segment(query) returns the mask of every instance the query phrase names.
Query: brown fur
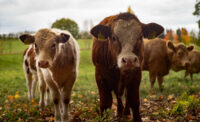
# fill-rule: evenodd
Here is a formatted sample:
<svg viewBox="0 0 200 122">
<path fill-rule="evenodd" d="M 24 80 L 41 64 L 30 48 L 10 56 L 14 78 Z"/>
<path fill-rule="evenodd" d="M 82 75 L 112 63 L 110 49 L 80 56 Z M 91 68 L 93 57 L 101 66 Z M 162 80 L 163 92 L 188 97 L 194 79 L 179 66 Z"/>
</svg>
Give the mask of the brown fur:
<svg viewBox="0 0 200 122">
<path fill-rule="evenodd" d="M 174 47 L 172 43 L 158 38 L 151 40 L 145 40 L 144 44 L 144 59 L 143 70 L 148 70 L 149 72 L 150 79 L 151 85 L 151 91 L 153 88 L 153 86 L 157 77 L 158 81 L 158 82 L 160 90 L 164 89 L 162 87 L 163 77 L 168 74 L 170 69 L 172 68 L 173 70 L 178 71 L 182 69 L 184 67 L 189 63 L 188 56 L 188 52 L 189 52 L 186 46 L 182 44 L 179 44 L 175 46 Z M 170 43 L 172 44 L 172 47 L 169 47 L 169 43 Z M 179 52 L 182 55 L 178 56 Z"/>
<path fill-rule="evenodd" d="M 193 81 L 193 74 L 195 73 L 199 73 L 200 71 L 200 51 L 198 50 L 194 50 L 190 52 L 189 53 L 189 57 L 190 63 L 189 67 L 186 68 L 185 76 L 183 77 L 186 77 L 189 73 L 190 75 L 191 81 Z"/>
<path fill-rule="evenodd" d="M 35 57 L 36 57 L 35 51 L 34 51 L 34 48 L 32 47 L 30 48 L 30 50 L 28 50 L 28 48 L 25 49 L 24 53 L 23 53 L 23 59 L 26 53 L 28 53 L 28 55 L 27 55 L 28 57 L 27 58 L 29 58 L 29 63 L 27 59 L 24 60 L 24 62 L 27 67 L 29 67 L 31 70 L 35 70 L 36 71 L 36 61 L 35 61 Z M 30 67 L 29 67 L 30 64 Z M 29 51 L 27 52 L 27 51 Z"/>
</svg>

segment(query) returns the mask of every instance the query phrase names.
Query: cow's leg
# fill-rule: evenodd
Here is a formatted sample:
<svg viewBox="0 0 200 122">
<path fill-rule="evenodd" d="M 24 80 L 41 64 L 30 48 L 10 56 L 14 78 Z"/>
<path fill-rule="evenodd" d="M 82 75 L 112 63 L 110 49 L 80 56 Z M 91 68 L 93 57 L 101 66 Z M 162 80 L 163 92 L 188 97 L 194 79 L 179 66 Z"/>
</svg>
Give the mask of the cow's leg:
<svg viewBox="0 0 200 122">
<path fill-rule="evenodd" d="M 162 90 L 164 89 L 162 85 L 163 81 L 163 76 L 157 76 L 158 83 L 160 91 L 164 91 Z"/>
<path fill-rule="evenodd" d="M 103 113 L 106 109 L 111 108 L 112 104 L 112 97 L 111 88 L 109 88 L 107 83 L 109 82 L 105 80 L 103 76 L 101 76 L 101 70 L 98 70 L 96 67 L 95 71 L 95 75 L 96 81 L 98 88 L 100 99 L 100 105 L 101 115 L 103 115 Z"/>
<path fill-rule="evenodd" d="M 103 89 L 99 89 L 100 101 L 100 105 L 101 115 L 103 115 L 103 112 L 109 108 L 111 108 L 112 104 L 112 96 L 111 91 Z"/>
<path fill-rule="evenodd" d="M 61 117 L 60 104 L 60 93 L 58 88 L 54 82 L 55 81 L 49 80 L 47 82 L 49 87 L 51 91 L 52 96 L 54 104 L 55 112 L 55 121 L 57 122 L 61 121 Z"/>
<path fill-rule="evenodd" d="M 127 89 L 125 92 L 126 99 L 125 106 L 123 114 L 126 115 L 130 115 L 130 107 L 128 103 L 127 94 Z"/>
<path fill-rule="evenodd" d="M 43 109 L 45 105 L 44 101 L 44 97 L 46 88 L 46 83 L 43 75 L 40 69 L 38 69 L 38 76 L 39 84 L 40 98 L 39 105 L 41 109 Z"/>
<path fill-rule="evenodd" d="M 193 75 L 194 74 L 190 73 L 190 78 L 192 82 L 193 80 Z"/>
<path fill-rule="evenodd" d="M 122 117 L 123 109 L 124 109 L 121 97 L 121 95 L 119 95 L 117 89 L 115 90 L 114 91 L 116 95 L 117 101 L 117 115 L 118 117 Z"/>
<path fill-rule="evenodd" d="M 35 99 L 35 93 L 37 84 L 38 78 L 37 74 L 33 74 L 33 75 L 32 79 L 33 77 L 32 84 L 32 89 L 31 90 L 32 98 Z"/>
<path fill-rule="evenodd" d="M 184 80 L 186 78 L 189 73 L 186 71 L 188 70 L 185 71 Z"/>
<path fill-rule="evenodd" d="M 128 88 L 127 91 L 127 95 L 128 103 L 130 107 L 132 110 L 133 114 L 134 122 L 141 122 L 142 121 L 140 116 L 139 109 L 140 104 L 139 97 L 139 88 L 140 87 L 136 88 L 138 86 L 132 86 Z"/>
<path fill-rule="evenodd" d="M 50 91 L 48 86 L 46 86 L 46 105 L 49 105 L 50 103 Z"/>
<path fill-rule="evenodd" d="M 62 91 L 61 90 L 61 94 L 62 102 L 61 100 L 63 110 L 62 108 L 63 113 L 62 116 L 62 121 L 64 122 L 68 122 L 69 121 L 68 112 L 68 108 L 70 100 L 71 93 L 72 89 L 75 79 L 74 77 L 74 80 L 66 82 L 66 83 Z"/>
<path fill-rule="evenodd" d="M 156 78 L 156 74 L 151 72 L 151 70 L 149 74 L 151 86 L 150 91 L 153 92 L 153 89 Z"/>
<path fill-rule="evenodd" d="M 27 72 L 25 69 L 25 71 L 26 85 L 27 85 L 28 91 L 28 99 L 30 102 L 33 98 L 32 97 L 31 91 L 32 87 L 32 73 L 30 73 L 29 68 Z"/>
</svg>

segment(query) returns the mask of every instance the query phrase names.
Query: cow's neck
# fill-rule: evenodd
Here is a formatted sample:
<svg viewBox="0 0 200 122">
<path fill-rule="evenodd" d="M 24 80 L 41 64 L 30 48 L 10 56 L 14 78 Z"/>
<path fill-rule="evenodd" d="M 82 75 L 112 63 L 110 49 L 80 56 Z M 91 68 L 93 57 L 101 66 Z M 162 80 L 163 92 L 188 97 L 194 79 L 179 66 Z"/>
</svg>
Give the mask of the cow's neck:
<svg viewBox="0 0 200 122">
<path fill-rule="evenodd" d="M 168 64 L 170 68 L 173 62 L 172 58 L 173 60 L 173 52 L 169 49 L 167 49 L 168 62 L 170 62 Z"/>
</svg>

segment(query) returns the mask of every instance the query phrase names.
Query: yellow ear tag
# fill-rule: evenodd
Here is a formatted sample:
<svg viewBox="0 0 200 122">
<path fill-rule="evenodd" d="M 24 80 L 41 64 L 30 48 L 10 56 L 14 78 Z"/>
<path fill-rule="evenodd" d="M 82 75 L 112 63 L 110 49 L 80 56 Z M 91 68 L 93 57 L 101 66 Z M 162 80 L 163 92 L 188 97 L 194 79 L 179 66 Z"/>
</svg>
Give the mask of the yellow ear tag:
<svg viewBox="0 0 200 122">
<path fill-rule="evenodd" d="M 105 39 L 104 35 L 103 35 L 100 33 L 98 33 L 98 40 L 100 41 L 104 41 Z"/>
</svg>

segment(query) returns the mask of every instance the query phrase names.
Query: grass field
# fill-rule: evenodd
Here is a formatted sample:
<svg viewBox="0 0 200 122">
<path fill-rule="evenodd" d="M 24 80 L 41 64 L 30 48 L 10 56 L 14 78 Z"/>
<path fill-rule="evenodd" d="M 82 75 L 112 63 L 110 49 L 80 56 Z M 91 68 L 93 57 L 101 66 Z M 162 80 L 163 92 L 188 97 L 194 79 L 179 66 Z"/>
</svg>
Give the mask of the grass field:
<svg viewBox="0 0 200 122">
<path fill-rule="evenodd" d="M 22 53 L 20 54 L 8 54 L 0 55 L 0 121 L 6 121 L 29 120 L 27 121 L 35 120 L 40 121 L 49 120 L 53 120 L 53 111 L 52 106 L 47 107 L 45 111 L 39 111 L 38 108 L 39 93 L 37 89 L 36 96 L 36 100 L 31 103 L 27 102 L 27 91 L 25 79 L 24 74 L 22 67 Z M 81 56 L 79 68 L 79 73 L 78 78 L 73 88 L 73 90 L 70 107 L 70 113 L 74 118 L 78 116 L 81 120 L 92 121 L 97 121 L 102 119 L 99 115 L 99 102 L 97 88 L 94 76 L 94 67 L 91 61 L 91 51 L 86 48 L 91 47 L 91 40 L 77 40 L 81 48 Z M 162 97 L 167 98 L 171 95 L 176 99 L 184 93 L 191 95 L 200 93 L 200 75 L 195 73 L 194 78 L 194 82 L 190 81 L 189 77 L 183 81 L 184 71 L 176 72 L 170 71 L 169 75 L 164 78 L 164 91 L 160 92 L 158 88 L 157 81 L 155 85 L 156 98 Z M 140 88 L 140 92 L 141 100 L 145 100 L 150 97 L 149 90 L 150 85 L 149 82 L 149 74 L 145 71 L 143 74 L 142 80 Z M 22 52 L 27 46 L 24 45 L 18 40 L 12 42 L 12 52 Z M 4 53 L 9 53 L 9 42 L 4 43 L 4 44 Z M 113 111 L 111 111 L 109 116 L 113 116 Z"/>
</svg>

